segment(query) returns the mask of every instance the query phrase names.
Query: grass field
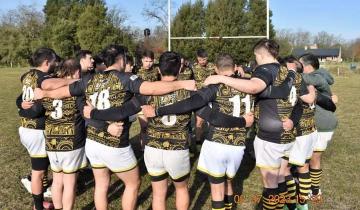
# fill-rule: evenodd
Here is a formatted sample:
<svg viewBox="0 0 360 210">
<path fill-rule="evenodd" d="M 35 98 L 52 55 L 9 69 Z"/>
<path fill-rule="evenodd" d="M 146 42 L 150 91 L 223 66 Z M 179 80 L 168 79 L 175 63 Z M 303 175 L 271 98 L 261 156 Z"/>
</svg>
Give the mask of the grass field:
<svg viewBox="0 0 360 210">
<path fill-rule="evenodd" d="M 333 90 L 339 97 L 337 113 L 339 120 L 339 125 L 335 133 L 332 143 L 323 156 L 323 172 L 322 189 L 324 193 L 324 200 L 322 204 L 314 205 L 310 209 L 325 210 L 349 210 L 360 209 L 360 185 L 359 156 L 360 146 L 359 142 L 360 132 L 360 111 L 356 111 L 360 108 L 360 74 L 344 69 L 339 76 L 335 76 L 336 80 Z M 15 99 L 21 90 L 19 78 L 24 71 L 19 69 L 0 69 L 0 115 L 0 167 L 0 209 L 22 210 L 31 208 L 32 201 L 31 197 L 21 185 L 20 178 L 28 173 L 30 168 L 28 153 L 20 143 L 17 131 L 18 123 L 17 109 L 15 105 Z M 237 193 L 244 191 L 243 203 L 239 204 L 237 209 L 253 209 L 254 204 L 261 192 L 261 182 L 258 169 L 253 169 L 253 160 L 247 157 L 241 167 L 238 175 L 235 179 L 235 188 Z M 192 158 L 192 172 L 189 185 L 191 201 L 191 209 L 210 209 L 210 193 L 206 178 L 196 173 L 196 158 Z M 142 183 L 139 195 L 139 209 L 150 209 L 151 189 L 150 180 L 147 174 L 142 159 L 140 162 Z M 78 191 L 75 209 L 94 209 L 93 197 L 93 182 L 87 180 L 84 187 Z M 109 193 L 110 209 L 120 209 L 120 196 L 124 186 L 114 176 Z M 175 209 L 174 187 L 169 189 L 168 209 Z M 137 123 L 132 130 L 132 140 L 136 145 Z M 139 159 L 141 154 L 137 152 Z"/>
</svg>

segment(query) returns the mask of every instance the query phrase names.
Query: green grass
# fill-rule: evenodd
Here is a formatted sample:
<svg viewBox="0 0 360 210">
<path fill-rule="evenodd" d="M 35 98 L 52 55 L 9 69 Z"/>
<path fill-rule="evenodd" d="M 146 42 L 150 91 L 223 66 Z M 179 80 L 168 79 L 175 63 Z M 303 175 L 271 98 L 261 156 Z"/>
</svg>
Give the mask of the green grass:
<svg viewBox="0 0 360 210">
<path fill-rule="evenodd" d="M 337 115 L 339 119 L 339 125 L 331 143 L 323 158 L 323 174 L 322 187 L 324 194 L 324 200 L 322 204 L 311 207 L 311 209 L 322 210 L 335 210 L 360 209 L 359 195 L 360 191 L 359 154 L 360 148 L 359 140 L 360 132 L 359 128 L 360 120 L 359 103 L 360 95 L 360 74 L 346 70 L 339 76 L 335 76 L 336 81 L 333 90 L 339 97 Z M 30 169 L 29 157 L 25 149 L 20 143 L 17 131 L 19 121 L 15 104 L 15 100 L 21 89 L 19 78 L 24 71 L 19 69 L 0 69 L 0 98 L 1 102 L 0 111 L 1 115 L 0 130 L 0 204 L 0 209 L 30 209 L 32 201 L 31 197 L 20 184 L 20 178 L 28 173 Z M 238 205 L 238 209 L 253 209 L 254 201 L 261 192 L 261 180 L 257 168 L 253 170 L 248 178 L 245 172 L 252 168 L 253 162 L 249 161 L 243 164 L 235 181 L 235 190 L 240 193 L 242 179 L 243 183 L 244 200 L 242 204 Z M 210 209 L 210 197 L 209 186 L 205 178 L 196 173 L 196 161 L 192 158 L 192 172 L 189 185 L 191 197 L 191 209 Z M 150 209 L 151 191 L 150 180 L 144 168 L 144 163 L 140 161 L 142 181 L 139 197 L 139 209 Z M 76 201 L 75 209 L 93 209 L 93 186 L 91 181 L 84 190 L 80 191 Z M 120 209 L 120 197 L 124 186 L 113 176 L 112 183 L 109 193 L 110 209 Z M 169 189 L 168 209 L 175 209 L 174 187 Z M 132 142 L 136 144 L 136 135 L 139 131 L 136 123 L 132 129 Z"/>
</svg>

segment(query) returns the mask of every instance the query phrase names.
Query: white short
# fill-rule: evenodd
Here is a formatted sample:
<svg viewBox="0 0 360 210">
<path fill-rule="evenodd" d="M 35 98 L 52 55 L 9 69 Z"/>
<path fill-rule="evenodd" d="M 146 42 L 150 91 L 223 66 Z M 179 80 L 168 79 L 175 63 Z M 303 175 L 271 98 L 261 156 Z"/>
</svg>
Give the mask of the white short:
<svg viewBox="0 0 360 210">
<path fill-rule="evenodd" d="M 189 175 L 190 171 L 190 162 L 189 151 L 188 149 L 184 150 L 167 150 L 159 149 L 147 146 L 145 146 L 144 155 L 144 160 L 147 170 L 151 177 L 153 181 L 159 181 L 165 179 L 169 175 L 175 181 L 182 181 Z"/>
<path fill-rule="evenodd" d="M 45 148 L 45 140 L 44 131 L 42 130 L 32 129 L 21 127 L 19 129 L 19 134 L 21 143 L 22 143 L 27 150 L 30 155 L 31 158 L 42 158 L 47 157 L 47 154 Z"/>
<path fill-rule="evenodd" d="M 296 137 L 296 139 L 293 146 L 290 151 L 289 156 L 289 163 L 292 164 L 299 166 L 303 166 L 307 160 L 311 159 L 311 158 L 313 151 L 313 146 L 316 141 L 318 135 L 317 134 L 317 130 L 312 133 L 307 135 Z"/>
<path fill-rule="evenodd" d="M 317 138 L 314 144 L 313 151 L 316 152 L 322 152 L 326 150 L 328 143 L 332 138 L 334 132 L 333 131 L 331 132 L 318 132 Z"/>
<path fill-rule="evenodd" d="M 224 178 L 230 179 L 235 176 L 237 171 L 240 166 L 243 157 L 245 146 L 238 146 L 228 145 L 210 141 L 209 140 L 205 140 L 202 145 L 198 163 L 197 169 L 202 172 L 208 175 L 211 182 L 216 183 L 220 183 L 226 180 Z"/>
<path fill-rule="evenodd" d="M 124 147 L 122 148 L 118 148 L 107 146 L 97 142 L 90 139 L 86 139 L 85 150 L 86 155 L 88 158 L 93 169 L 94 168 L 103 168 L 107 167 L 113 172 L 118 173 L 128 171 L 136 167 L 137 165 L 137 160 L 131 147 L 131 146 Z"/>
<path fill-rule="evenodd" d="M 270 169 L 278 169 L 280 168 L 281 162 L 284 157 L 288 156 L 292 146 L 293 146 L 294 142 L 289 143 L 285 144 L 280 144 L 267 141 L 261 139 L 256 136 L 254 142 L 254 147 L 256 160 L 256 164 L 259 168 Z"/>
<path fill-rule="evenodd" d="M 78 170 L 87 166 L 87 161 L 85 153 L 85 148 L 83 147 L 76 150 L 70 151 L 48 151 L 47 153 L 49 158 L 51 170 L 57 173 L 61 172 L 70 174 L 71 173 L 76 173 Z"/>
</svg>

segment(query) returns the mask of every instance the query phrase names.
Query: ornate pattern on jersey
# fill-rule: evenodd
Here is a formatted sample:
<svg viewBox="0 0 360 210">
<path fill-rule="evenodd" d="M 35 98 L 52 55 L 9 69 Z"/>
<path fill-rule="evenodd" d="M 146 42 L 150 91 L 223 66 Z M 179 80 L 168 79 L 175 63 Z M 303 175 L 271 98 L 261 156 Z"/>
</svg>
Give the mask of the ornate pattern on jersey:
<svg viewBox="0 0 360 210">
<path fill-rule="evenodd" d="M 211 75 L 215 74 L 215 66 L 214 64 L 209 62 L 206 67 L 203 67 L 197 63 L 195 63 L 193 67 L 194 77 L 194 81 L 195 79 L 197 89 L 202 89 L 200 88 L 204 87 L 204 84 L 203 84 L 206 78 Z"/>
<path fill-rule="evenodd" d="M 100 110 L 122 105 L 126 98 L 127 97 L 131 97 L 127 93 L 119 78 L 115 73 L 115 71 L 111 71 L 109 72 L 95 74 L 91 80 L 88 83 L 86 90 L 86 100 L 91 101 L 93 106 Z M 124 140 L 127 142 L 120 142 L 122 138 L 115 137 L 106 131 L 100 131 L 92 126 L 88 125 L 87 130 L 87 138 L 91 139 L 105 145 L 113 147 L 118 147 L 122 144 L 128 144 L 128 138 Z"/>
<path fill-rule="evenodd" d="M 151 118 L 149 121 L 147 131 L 148 142 L 147 145 L 155 148 L 167 150 L 183 150 L 188 148 L 188 125 L 191 119 L 191 113 L 186 114 L 176 115 L 167 115 L 159 117 Z M 179 90 L 172 93 L 161 96 L 151 96 L 149 99 L 148 104 L 154 105 L 156 107 L 160 107 L 172 104 L 190 97 L 190 92 L 185 90 Z"/>
<path fill-rule="evenodd" d="M 46 110 L 46 117 L 45 127 L 46 149 L 48 151 L 72 151 L 84 146 L 85 140 L 84 138 L 82 142 L 76 142 L 76 127 L 75 122 L 81 117 L 79 112 L 76 106 L 76 97 L 70 97 L 65 99 L 59 100 L 55 100 L 47 98 L 43 99 L 43 104 Z"/>
<path fill-rule="evenodd" d="M 301 87 L 302 78 L 300 74 L 296 72 L 296 76 L 295 79 L 293 83 L 293 86 L 288 99 L 276 99 L 277 103 L 278 115 L 279 113 L 280 120 L 283 120 L 289 118 L 295 105 L 299 99 Z M 287 131 L 282 132 L 281 135 L 280 143 L 282 144 L 289 143 L 295 140 L 297 131 L 296 132 L 296 128 L 293 129 L 289 131 Z M 288 71 L 286 67 L 282 66 L 279 71 L 277 77 L 274 82 L 274 85 L 280 85 L 286 78 L 288 74 Z"/>
<path fill-rule="evenodd" d="M 137 75 L 142 79 L 145 81 L 151 81 L 149 82 L 158 81 L 158 72 L 159 68 L 154 66 L 152 67 L 148 70 L 146 70 L 142 67 L 139 69 Z"/>
<path fill-rule="evenodd" d="M 29 72 L 25 73 L 22 77 L 22 83 L 23 87 L 22 92 L 22 100 L 25 101 L 32 101 L 34 98 L 34 91 L 38 86 L 38 80 L 39 80 L 41 76 L 45 76 L 47 74 L 38 70 L 32 69 Z M 44 117 L 33 119 L 28 118 L 20 117 L 22 127 L 33 129 L 44 129 Z"/>
<path fill-rule="evenodd" d="M 220 83 L 217 93 L 215 102 L 212 102 L 212 107 L 216 109 L 225 114 L 232 115 L 236 117 L 240 117 L 251 110 L 252 102 L 252 97 L 235 89 Z M 244 146 L 247 133 L 245 128 L 227 128 L 215 127 L 211 125 L 209 127 L 209 132 L 207 138 L 208 140 L 224 144 L 231 145 L 240 146 Z"/>
<path fill-rule="evenodd" d="M 189 68 L 187 67 L 183 70 L 185 71 L 180 72 L 178 76 L 178 80 L 191 80 L 193 77 L 193 71 Z"/>
<path fill-rule="evenodd" d="M 301 117 L 298 125 L 296 129 L 297 129 L 297 136 L 301 136 L 306 135 L 313 133 L 316 129 L 315 124 L 315 104 L 311 105 L 308 104 L 304 102 L 303 105 L 303 113 Z"/>
</svg>

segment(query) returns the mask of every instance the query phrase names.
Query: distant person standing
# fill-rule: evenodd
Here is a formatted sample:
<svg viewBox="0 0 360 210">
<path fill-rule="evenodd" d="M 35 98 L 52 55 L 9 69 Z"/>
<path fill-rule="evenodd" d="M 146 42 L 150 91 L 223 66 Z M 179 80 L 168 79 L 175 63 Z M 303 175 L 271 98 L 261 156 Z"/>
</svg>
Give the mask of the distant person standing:
<svg viewBox="0 0 360 210">
<path fill-rule="evenodd" d="M 203 87 L 204 85 L 203 83 L 207 77 L 213 74 L 215 74 L 215 65 L 212 63 L 208 62 L 208 53 L 203 49 L 198 49 L 196 53 L 196 58 L 197 62 L 195 63 L 193 67 L 194 79 L 196 82 L 196 87 L 199 89 Z M 196 128 L 195 133 L 196 139 L 196 143 L 200 143 L 202 142 L 203 130 L 203 125 L 204 121 L 201 117 L 197 116 L 196 117 Z"/>
</svg>

